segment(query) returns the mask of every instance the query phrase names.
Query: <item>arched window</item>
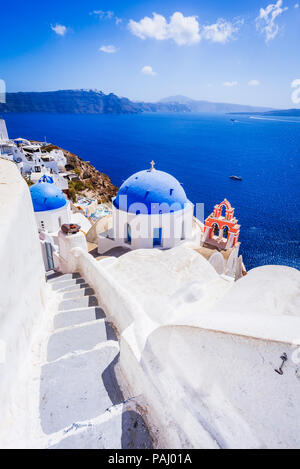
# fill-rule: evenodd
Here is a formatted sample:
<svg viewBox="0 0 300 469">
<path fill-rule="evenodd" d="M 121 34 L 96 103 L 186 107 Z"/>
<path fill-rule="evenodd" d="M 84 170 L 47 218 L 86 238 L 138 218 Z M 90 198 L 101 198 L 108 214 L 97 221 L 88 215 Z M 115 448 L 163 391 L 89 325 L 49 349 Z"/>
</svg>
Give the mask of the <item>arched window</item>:
<svg viewBox="0 0 300 469">
<path fill-rule="evenodd" d="M 153 231 L 153 246 L 160 246 L 162 243 L 162 229 L 161 227 L 159 228 L 154 228 Z"/>
<path fill-rule="evenodd" d="M 227 226 L 225 226 L 223 230 L 223 238 L 227 239 L 228 237 L 229 227 Z"/>
<path fill-rule="evenodd" d="M 214 223 L 212 227 L 214 237 L 215 236 L 219 236 L 219 227 L 217 223 Z"/>
<path fill-rule="evenodd" d="M 127 223 L 127 240 L 128 244 L 131 244 L 131 227 L 129 223 Z"/>
<path fill-rule="evenodd" d="M 225 217 L 227 208 L 226 207 L 224 203 L 222 206 L 220 215 L 223 217 Z"/>
<path fill-rule="evenodd" d="M 184 219 L 182 222 L 182 227 L 181 240 L 185 239 L 185 228 Z"/>
</svg>

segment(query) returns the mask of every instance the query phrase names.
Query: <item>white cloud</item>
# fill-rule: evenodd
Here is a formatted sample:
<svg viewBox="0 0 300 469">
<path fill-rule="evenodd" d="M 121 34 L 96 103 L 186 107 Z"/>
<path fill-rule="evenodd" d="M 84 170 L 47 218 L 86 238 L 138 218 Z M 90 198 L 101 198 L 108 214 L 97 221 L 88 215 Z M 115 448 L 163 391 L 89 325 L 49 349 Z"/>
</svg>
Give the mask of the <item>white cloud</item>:
<svg viewBox="0 0 300 469">
<path fill-rule="evenodd" d="M 238 31 L 241 24 L 243 24 L 243 20 L 236 21 L 232 23 L 223 19 L 218 19 L 215 24 L 203 26 L 200 25 L 196 16 L 190 16 L 186 17 L 180 12 L 175 12 L 170 18 L 169 23 L 163 15 L 153 13 L 153 18 L 145 17 L 138 22 L 130 19 L 128 26 L 131 33 L 143 39 L 150 38 L 158 40 L 165 40 L 170 39 L 179 45 L 190 45 L 200 42 L 201 38 L 214 42 L 225 43 L 234 37 L 234 33 Z"/>
<path fill-rule="evenodd" d="M 243 20 L 239 20 L 232 22 L 222 19 L 218 19 L 215 24 L 200 26 L 197 16 L 189 16 L 185 17 L 181 12 L 175 12 L 170 18 L 169 23 L 164 16 L 153 12 L 153 17 L 145 17 L 139 21 L 130 20 L 128 26 L 131 33 L 142 39 L 150 38 L 158 40 L 165 40 L 170 39 L 179 45 L 189 45 L 197 43 L 202 39 L 220 43 L 225 43 L 234 38 L 234 34 L 239 30 L 241 24 L 243 24 Z"/>
<path fill-rule="evenodd" d="M 107 53 L 116 53 L 118 49 L 113 45 L 108 45 L 106 46 L 104 45 L 100 47 L 99 50 L 100 51 Z"/>
<path fill-rule="evenodd" d="M 223 86 L 228 87 L 233 87 L 238 85 L 238 82 L 236 81 L 227 81 L 223 83 Z"/>
<path fill-rule="evenodd" d="M 151 38 L 158 40 L 172 39 L 177 45 L 191 44 L 199 42 L 201 38 L 199 32 L 199 24 L 195 16 L 184 17 L 182 13 L 176 12 L 171 16 L 169 24 L 164 16 L 154 13 L 153 14 L 153 18 L 145 17 L 138 22 L 130 19 L 128 26 L 131 32 L 142 39 Z"/>
<path fill-rule="evenodd" d="M 293 88 L 297 88 L 292 92 L 291 98 L 293 103 L 296 104 L 300 104 L 300 79 L 296 79 L 291 83 L 291 87 Z"/>
<path fill-rule="evenodd" d="M 279 26 L 275 21 L 277 17 L 281 15 L 284 11 L 288 10 L 288 7 L 282 7 L 283 1 L 279 0 L 273 4 L 269 4 L 265 9 L 263 8 L 260 9 L 259 15 L 256 19 L 256 24 L 257 30 L 264 34 L 266 42 L 270 41 L 276 37 L 279 31 Z"/>
<path fill-rule="evenodd" d="M 199 24 L 195 16 L 184 17 L 182 13 L 176 12 L 171 16 L 170 22 L 168 26 L 167 31 L 169 35 L 178 45 L 191 44 L 196 43 L 200 41 L 201 37 L 199 33 Z"/>
<path fill-rule="evenodd" d="M 156 75 L 156 72 L 153 71 L 152 67 L 148 65 L 149 66 L 144 66 L 141 71 L 143 74 L 148 75 L 152 75 L 152 76 Z"/>
<path fill-rule="evenodd" d="M 99 17 L 101 19 L 109 19 L 113 18 L 114 14 L 114 12 L 112 11 L 94 10 L 94 11 L 89 14 L 91 15 L 95 15 Z"/>
<path fill-rule="evenodd" d="M 249 86 L 259 86 L 260 84 L 261 83 L 257 80 L 253 79 L 254 80 L 250 80 L 248 83 Z"/>
<path fill-rule="evenodd" d="M 243 24 L 243 20 L 236 21 L 233 23 L 220 18 L 215 24 L 204 26 L 202 32 L 202 37 L 213 42 L 224 43 L 228 42 L 229 40 L 234 38 L 234 34 L 239 30 L 241 24 Z"/>
<path fill-rule="evenodd" d="M 299 8 L 299 4 L 297 2 L 294 6 L 295 9 L 298 9 Z"/>
<path fill-rule="evenodd" d="M 116 16 L 114 12 L 115 11 L 111 11 L 95 10 L 89 13 L 92 15 L 98 16 L 99 19 L 107 19 L 109 20 L 114 19 L 116 25 L 120 24 L 122 21 L 122 19 Z"/>
<path fill-rule="evenodd" d="M 58 35 L 60 36 L 64 36 L 65 35 L 67 31 L 67 27 L 63 25 L 57 24 L 55 26 L 51 25 L 51 29 Z"/>
</svg>

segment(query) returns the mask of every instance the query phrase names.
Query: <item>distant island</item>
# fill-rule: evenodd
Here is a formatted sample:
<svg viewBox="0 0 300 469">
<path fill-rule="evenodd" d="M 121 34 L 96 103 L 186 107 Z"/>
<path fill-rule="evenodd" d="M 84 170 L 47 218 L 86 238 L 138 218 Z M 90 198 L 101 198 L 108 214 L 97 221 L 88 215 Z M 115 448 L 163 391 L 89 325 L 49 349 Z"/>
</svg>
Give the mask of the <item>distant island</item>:
<svg viewBox="0 0 300 469">
<path fill-rule="evenodd" d="M 250 116 L 255 116 L 274 117 L 278 116 L 279 117 L 300 117 L 300 109 L 294 108 L 290 109 L 276 110 L 274 110 L 266 112 L 231 112 L 228 114 L 246 114 Z"/>
<path fill-rule="evenodd" d="M 234 112 L 239 113 L 260 112 L 258 113 L 269 111 L 273 108 L 236 104 L 226 103 L 213 102 L 202 100 L 195 100 L 181 95 L 177 95 L 164 98 L 158 102 L 160 103 L 167 104 L 175 104 L 187 106 L 191 112 L 198 113 L 202 112 L 209 113 L 229 113 Z"/>
<path fill-rule="evenodd" d="M 236 112 L 238 113 L 265 112 L 270 110 L 270 108 L 256 107 L 245 105 L 222 103 L 217 103 L 206 101 L 198 101 L 182 96 L 175 96 L 163 99 L 156 103 L 146 102 L 135 102 L 123 97 L 119 97 L 112 93 L 106 94 L 101 91 L 95 90 L 57 90 L 59 91 L 39 92 L 28 92 L 6 93 L 6 103 L 0 103 L 0 113 L 23 113 L 32 112 L 84 114 L 129 114 L 147 112 L 178 112 L 182 113 L 189 112 L 198 113 L 202 112 L 209 113 L 227 113 Z"/>
</svg>

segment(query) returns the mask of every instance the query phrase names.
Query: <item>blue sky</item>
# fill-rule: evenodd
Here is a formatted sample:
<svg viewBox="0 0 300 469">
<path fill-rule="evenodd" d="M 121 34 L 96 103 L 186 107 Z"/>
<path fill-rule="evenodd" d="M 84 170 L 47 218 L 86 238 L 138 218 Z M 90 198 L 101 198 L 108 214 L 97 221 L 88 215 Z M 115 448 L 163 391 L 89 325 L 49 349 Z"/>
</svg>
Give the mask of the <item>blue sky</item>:
<svg viewBox="0 0 300 469">
<path fill-rule="evenodd" d="M 96 88 L 133 99 L 154 101 L 167 96 L 181 94 L 197 99 L 279 107 L 299 107 L 300 76 L 300 7 L 297 0 L 249 0 L 171 1 L 76 1 L 57 0 L 38 2 L 34 0 L 22 1 L 16 0 L 2 4 L 0 34 L 2 46 L 0 52 L 0 78 L 6 81 L 7 91 L 34 91 L 83 88 Z M 294 91 L 294 100 L 290 97 Z"/>
</svg>

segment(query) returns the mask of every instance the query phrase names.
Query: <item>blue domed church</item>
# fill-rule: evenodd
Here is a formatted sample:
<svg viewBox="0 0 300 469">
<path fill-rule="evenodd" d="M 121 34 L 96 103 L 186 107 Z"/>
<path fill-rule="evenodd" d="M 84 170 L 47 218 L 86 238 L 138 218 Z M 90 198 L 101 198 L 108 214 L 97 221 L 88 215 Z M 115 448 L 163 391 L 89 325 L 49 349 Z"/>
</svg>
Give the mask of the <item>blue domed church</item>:
<svg viewBox="0 0 300 469">
<path fill-rule="evenodd" d="M 55 185 L 53 180 L 51 177 L 44 175 L 37 183 L 30 187 L 30 191 L 34 210 L 38 226 L 40 230 L 49 232 L 50 233 L 57 233 L 63 223 L 70 223 L 70 205 L 64 193 Z"/>
<path fill-rule="evenodd" d="M 98 252 L 103 253 L 116 246 L 123 246 L 131 249 L 152 248 L 164 249 L 173 247 L 187 240 L 192 240 L 196 233 L 193 225 L 193 204 L 189 201 L 183 188 L 179 181 L 168 173 L 156 169 L 152 160 L 150 169 L 139 171 L 131 176 L 123 182 L 113 202 L 112 228 L 99 234 Z"/>
</svg>

